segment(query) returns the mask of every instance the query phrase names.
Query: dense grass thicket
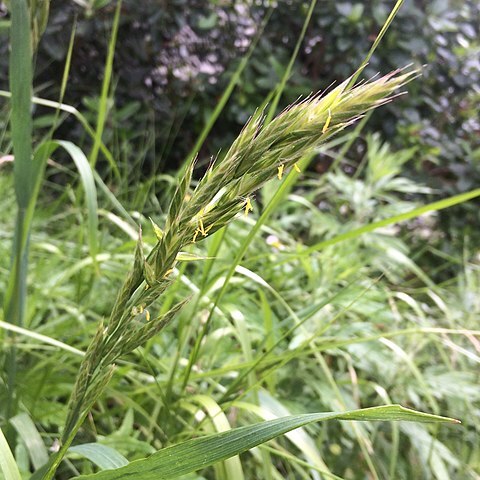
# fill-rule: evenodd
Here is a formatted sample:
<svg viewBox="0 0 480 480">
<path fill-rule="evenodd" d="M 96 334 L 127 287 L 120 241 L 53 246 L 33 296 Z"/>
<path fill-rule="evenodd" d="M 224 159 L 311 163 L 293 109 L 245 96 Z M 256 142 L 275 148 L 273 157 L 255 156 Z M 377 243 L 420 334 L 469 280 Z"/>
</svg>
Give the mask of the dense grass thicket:
<svg viewBox="0 0 480 480">
<path fill-rule="evenodd" d="M 71 65 L 79 48 L 71 31 L 58 98 L 45 98 L 34 80 L 35 56 L 48 20 L 48 1 L 7 1 L 10 48 L 9 88 L 0 92 L 0 302 L 0 480 L 95 479 L 273 480 L 282 479 L 480 479 L 480 251 L 477 242 L 479 189 L 473 185 L 455 196 L 437 189 L 411 174 L 420 147 L 363 130 L 371 116 L 380 124 L 385 102 L 403 103 L 406 85 L 424 81 L 414 66 L 364 81 L 366 62 L 376 56 L 403 1 L 397 1 L 373 44 L 348 78 L 319 95 L 307 95 L 282 112 L 276 111 L 289 87 L 293 66 L 316 6 L 314 0 L 302 12 L 304 24 L 292 56 L 279 66 L 279 77 L 241 132 L 212 159 L 196 156 L 248 68 L 257 38 L 243 59 L 178 172 L 145 172 L 144 161 L 155 141 L 138 150 L 138 137 L 156 138 L 153 122 L 126 133 L 120 126 L 123 114 L 130 124 L 136 113 L 114 96 L 117 79 L 113 67 L 118 29 L 122 22 L 122 2 L 75 2 L 113 14 L 102 79 L 88 95 L 97 98 L 93 117 L 88 109 L 63 103 Z M 446 231 L 438 216 L 445 211 L 469 219 Z M 75 123 L 75 134 L 71 139 L 63 127 Z"/>
</svg>

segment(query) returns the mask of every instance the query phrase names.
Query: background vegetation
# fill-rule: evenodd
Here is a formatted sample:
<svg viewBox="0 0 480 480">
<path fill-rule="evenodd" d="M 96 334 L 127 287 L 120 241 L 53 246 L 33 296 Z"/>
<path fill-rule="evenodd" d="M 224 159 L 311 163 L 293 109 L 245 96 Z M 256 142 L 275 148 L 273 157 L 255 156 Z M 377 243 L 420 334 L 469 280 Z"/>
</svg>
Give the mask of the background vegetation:
<svg viewBox="0 0 480 480">
<path fill-rule="evenodd" d="M 193 297 L 170 327 L 121 360 L 105 393 L 96 403 L 74 443 L 109 447 L 101 454 L 78 446 L 71 449 L 56 478 L 68 478 L 105 468 L 102 455 L 118 466 L 193 437 L 291 414 L 345 410 L 392 403 L 461 419 L 462 426 L 335 422 L 315 424 L 185 478 L 194 479 L 312 478 L 479 479 L 480 250 L 478 190 L 480 151 L 478 108 L 480 85 L 480 6 L 474 1 L 437 0 L 432 2 L 405 1 L 362 76 L 366 78 L 412 63 L 423 67 L 422 76 L 404 88 L 409 92 L 372 114 L 371 118 L 330 141 L 301 162 L 302 175 L 272 180 L 252 200 L 254 210 L 188 251 L 204 259 L 178 263 L 177 279 L 156 309 L 160 315 L 186 297 Z M 277 111 L 297 99 L 349 77 L 361 64 L 392 8 L 392 2 L 319 2 L 312 11 L 308 2 L 285 2 L 123 1 L 119 9 L 114 1 L 52 1 L 46 29 L 35 52 L 34 96 L 53 102 L 33 102 L 33 145 L 55 138 L 72 141 L 80 150 L 34 152 L 49 159 L 25 248 L 30 247 L 28 268 L 24 272 L 24 321 L 13 335 L 8 317 L 13 270 L 9 252 L 20 236 L 13 219 L 19 187 L 12 168 L 12 138 L 8 64 L 10 5 L 0 2 L 0 87 L 3 91 L 0 121 L 0 295 L 5 308 L 0 317 L 3 334 L 0 420 L 23 479 L 42 466 L 57 443 L 67 412 L 67 403 L 80 361 L 101 320 L 108 317 L 135 250 L 139 224 L 147 250 L 158 241 L 150 220 L 163 227 L 179 170 L 198 150 L 197 179 L 217 153 L 220 160 L 256 108 L 279 101 Z M 41 27 L 43 2 L 29 2 L 37 11 L 37 32 Z M 421 216 L 404 214 L 439 200 Z M 301 30 L 311 12 L 304 39 Z"/>
</svg>

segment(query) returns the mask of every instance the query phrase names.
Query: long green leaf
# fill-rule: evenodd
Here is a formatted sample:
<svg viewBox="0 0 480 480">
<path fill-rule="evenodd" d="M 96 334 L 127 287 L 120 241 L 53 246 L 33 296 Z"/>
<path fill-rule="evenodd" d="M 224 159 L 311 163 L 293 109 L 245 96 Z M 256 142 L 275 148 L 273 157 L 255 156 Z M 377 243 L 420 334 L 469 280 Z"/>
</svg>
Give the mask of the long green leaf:
<svg viewBox="0 0 480 480">
<path fill-rule="evenodd" d="M 95 184 L 94 173 L 83 151 L 77 146 L 71 142 L 58 140 L 51 140 L 42 143 L 35 153 L 33 165 L 35 173 L 35 182 L 33 186 L 31 198 L 25 216 L 24 222 L 28 225 L 31 223 L 34 211 L 36 199 L 40 190 L 44 170 L 47 158 L 59 147 L 63 148 L 69 155 L 72 159 L 79 173 L 85 193 L 85 201 L 87 209 L 88 219 L 88 239 L 91 256 L 94 264 L 96 267 L 96 256 L 98 249 L 97 233 L 98 227 L 98 213 L 97 194 Z"/>
<path fill-rule="evenodd" d="M 314 422 L 336 419 L 341 420 L 374 421 L 413 421 L 425 423 L 434 422 L 442 422 L 459 423 L 456 420 L 411 410 L 398 405 L 391 405 L 337 413 L 332 412 L 324 413 L 316 413 L 291 416 L 260 423 L 187 441 L 161 450 L 146 459 L 135 461 L 126 466 L 116 470 L 106 471 L 91 475 L 85 475 L 74 478 L 78 480 L 120 480 L 124 479 L 153 480 L 168 480 L 209 466 L 246 451 L 292 430 Z"/>
<path fill-rule="evenodd" d="M 35 470 L 47 463 L 48 459 L 48 453 L 44 443 L 34 423 L 28 414 L 25 413 L 21 413 L 12 418 L 10 421 L 24 442 Z"/>
<path fill-rule="evenodd" d="M 366 225 L 345 233 L 336 236 L 332 238 L 318 243 L 302 251 L 301 255 L 307 255 L 325 248 L 345 240 L 349 240 L 357 237 L 365 233 L 370 232 L 383 227 L 394 224 L 414 218 L 429 212 L 441 210 L 455 205 L 460 204 L 480 196 L 480 188 L 468 192 L 457 195 L 413 209 L 414 210 L 397 215 Z"/>
<path fill-rule="evenodd" d="M 30 224 L 25 222 L 26 211 L 30 201 L 34 182 L 32 168 L 32 129 L 31 106 L 32 76 L 32 56 L 30 38 L 30 16 L 26 0 L 13 0 L 11 5 L 10 53 L 9 62 L 9 77 L 11 92 L 11 130 L 14 158 L 14 185 L 18 209 L 16 217 L 15 232 L 12 248 L 12 256 L 10 273 L 4 301 L 4 315 L 7 322 L 13 324 L 21 326 L 24 321 L 27 293 L 27 273 L 29 249 L 28 242 L 30 231 Z M 11 346 L 7 351 L 7 355 L 5 363 L 7 394 L 2 413 L 7 419 L 14 415 L 17 407 L 16 386 L 16 373 L 17 365 L 15 343 L 13 339 Z M 9 431 L 5 430 L 8 437 Z"/>
<path fill-rule="evenodd" d="M 110 447 L 96 443 L 88 443 L 86 444 L 82 444 L 69 448 L 69 452 L 75 453 L 81 455 L 89 460 L 103 470 L 114 469 L 128 465 L 128 460 L 116 450 Z"/>
<path fill-rule="evenodd" d="M 65 141 L 54 141 L 57 145 L 65 149 L 74 162 L 80 175 L 85 193 L 85 198 L 88 214 L 88 237 L 90 253 L 94 261 L 98 250 L 97 232 L 98 228 L 98 209 L 95 182 L 92 170 L 93 170 L 81 149 L 71 142 Z"/>
<path fill-rule="evenodd" d="M 3 474 L 5 480 L 22 480 L 21 476 L 12 453 L 6 440 L 1 429 L 0 430 L 0 469 Z"/>
<path fill-rule="evenodd" d="M 23 209 L 27 207 L 33 186 L 31 156 L 32 158 L 32 147 L 31 143 L 32 131 L 31 105 L 32 75 L 31 48 L 29 31 L 30 27 L 30 19 L 26 0 L 14 0 L 11 5 L 12 27 L 10 33 L 11 51 L 9 72 L 11 95 L 11 131 L 15 158 L 14 171 L 15 190 L 19 207 Z"/>
</svg>

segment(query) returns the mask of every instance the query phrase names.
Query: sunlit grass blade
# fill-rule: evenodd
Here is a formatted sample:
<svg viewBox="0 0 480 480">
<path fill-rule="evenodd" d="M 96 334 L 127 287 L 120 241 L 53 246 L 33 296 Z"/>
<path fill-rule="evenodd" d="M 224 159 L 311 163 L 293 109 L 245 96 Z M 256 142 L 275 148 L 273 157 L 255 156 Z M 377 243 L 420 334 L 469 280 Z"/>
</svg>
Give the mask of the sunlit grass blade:
<svg viewBox="0 0 480 480">
<path fill-rule="evenodd" d="M 36 332 L 1 321 L 0 322 L 0 329 L 4 329 L 37 341 L 39 344 L 43 344 L 50 345 L 57 348 L 74 354 L 78 356 L 83 356 L 84 352 L 53 338 Z"/>
<path fill-rule="evenodd" d="M 52 155 L 57 148 L 61 147 L 67 152 L 73 161 L 78 171 L 85 194 L 85 203 L 87 208 L 88 240 L 91 256 L 94 264 L 96 267 L 96 257 L 98 250 L 98 210 L 97 195 L 93 171 L 83 151 L 77 146 L 70 141 L 53 140 L 52 141 L 44 142 L 37 151 L 35 156 L 36 160 L 36 167 L 39 172 L 37 176 L 32 202 L 29 206 L 29 216 L 33 216 L 33 211 L 36 199 L 38 195 L 43 175 L 43 170 L 48 156 Z"/>
<path fill-rule="evenodd" d="M 85 130 L 85 131 L 90 138 L 95 141 L 96 136 L 95 131 L 84 116 L 73 106 L 55 101 L 33 96 L 31 100 L 33 104 L 44 106 L 55 110 L 59 110 L 75 117 Z M 117 179 L 120 180 L 120 173 L 115 160 L 112 154 L 102 141 L 101 141 L 99 146 L 100 150 L 108 162 Z M 12 98 L 12 93 L 4 90 L 0 90 L 0 96 L 7 98 Z"/>
<path fill-rule="evenodd" d="M 218 404 L 211 398 L 205 395 L 196 395 L 188 400 L 195 403 L 199 403 L 207 413 L 217 432 L 231 431 L 231 427 L 226 415 Z M 224 461 L 225 478 L 234 478 L 239 480 L 243 480 L 245 478 L 239 456 L 233 456 Z"/>
<path fill-rule="evenodd" d="M 90 253 L 95 264 L 95 258 L 98 251 L 98 209 L 96 188 L 91 166 L 82 150 L 73 143 L 65 141 L 55 141 L 56 144 L 66 150 L 76 165 L 85 193 L 85 202 L 87 207 L 88 217 L 88 241 L 90 249 Z"/>
</svg>

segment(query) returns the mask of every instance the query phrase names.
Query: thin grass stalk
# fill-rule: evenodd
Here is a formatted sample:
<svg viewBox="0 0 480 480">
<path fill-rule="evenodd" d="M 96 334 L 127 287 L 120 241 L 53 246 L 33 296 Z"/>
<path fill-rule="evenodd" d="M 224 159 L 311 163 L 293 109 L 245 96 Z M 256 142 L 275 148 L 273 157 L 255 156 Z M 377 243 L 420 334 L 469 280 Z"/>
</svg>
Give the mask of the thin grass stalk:
<svg viewBox="0 0 480 480">
<path fill-rule="evenodd" d="M 107 114 L 109 93 L 113 70 L 113 65 L 115 49 L 118 31 L 122 0 L 118 0 L 114 16 L 112 31 L 110 35 L 110 39 L 105 67 L 103 77 L 102 87 L 99 102 L 99 106 L 97 118 L 97 123 L 95 132 L 94 143 L 89 158 L 90 166 L 94 169 L 97 161 L 103 134 Z"/>
<path fill-rule="evenodd" d="M 304 21 L 301 32 L 298 38 L 293 52 L 280 82 L 276 93 L 269 108 L 265 123 L 269 123 L 275 115 L 279 102 L 291 74 L 294 64 L 303 41 L 314 10 L 318 0 L 312 0 L 311 2 Z"/>
<path fill-rule="evenodd" d="M 292 254 L 292 256 L 302 255 L 308 255 L 345 240 L 350 240 L 371 231 L 418 217 L 426 213 L 438 211 L 456 205 L 463 203 L 480 196 L 480 188 L 449 197 L 414 209 L 410 211 L 371 223 L 350 231 L 338 235 L 332 238 L 320 242 L 305 249 L 299 254 Z"/>
<path fill-rule="evenodd" d="M 184 375 L 183 388 L 187 385 L 193 364 L 196 362 L 203 339 L 207 333 L 215 310 L 226 291 L 229 283 L 235 272 L 235 268 L 240 262 L 247 250 L 249 245 L 280 200 L 288 190 L 287 185 L 293 185 L 293 179 L 297 176 L 293 170 L 288 174 L 287 178 L 281 188 L 276 192 L 275 197 L 259 219 L 242 244 L 226 275 L 222 288 L 216 297 L 201 331 L 197 336 L 191 352 L 189 361 Z M 291 73 L 292 69 L 305 35 L 317 2 L 312 0 L 300 33 L 293 52 L 279 84 L 276 88 L 264 122 L 266 124 L 270 123 L 276 112 L 279 102 Z M 198 296 L 198 300 L 202 297 Z"/>
<path fill-rule="evenodd" d="M 404 0 L 398 0 L 395 4 L 381 29 L 379 33 L 376 37 L 368 53 L 361 64 L 358 70 L 351 78 L 348 87 L 350 88 L 355 84 L 358 79 L 361 72 L 368 63 L 384 36 L 404 2 Z"/>
</svg>

